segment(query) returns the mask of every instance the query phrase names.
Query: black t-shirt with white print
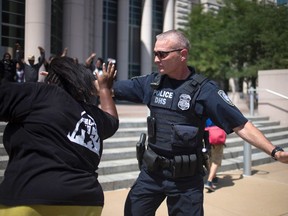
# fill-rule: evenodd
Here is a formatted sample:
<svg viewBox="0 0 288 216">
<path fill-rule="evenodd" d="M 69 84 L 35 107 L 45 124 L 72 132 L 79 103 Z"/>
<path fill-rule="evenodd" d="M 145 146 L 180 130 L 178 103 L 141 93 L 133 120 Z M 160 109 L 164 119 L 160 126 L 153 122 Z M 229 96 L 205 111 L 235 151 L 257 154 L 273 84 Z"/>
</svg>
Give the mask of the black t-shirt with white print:
<svg viewBox="0 0 288 216">
<path fill-rule="evenodd" d="M 30 205 L 34 204 L 55 205 L 93 205 L 102 206 L 104 202 L 102 189 L 97 179 L 98 175 L 96 171 L 99 164 L 102 152 L 103 140 L 113 135 L 120 125 L 117 119 L 95 106 L 82 104 L 73 99 L 67 92 L 57 86 L 40 83 L 27 83 L 21 84 L 11 83 L 0 86 L 0 121 L 8 121 L 3 138 L 3 144 L 9 156 L 9 160 L 4 179 L 0 186 L 0 205 Z"/>
</svg>

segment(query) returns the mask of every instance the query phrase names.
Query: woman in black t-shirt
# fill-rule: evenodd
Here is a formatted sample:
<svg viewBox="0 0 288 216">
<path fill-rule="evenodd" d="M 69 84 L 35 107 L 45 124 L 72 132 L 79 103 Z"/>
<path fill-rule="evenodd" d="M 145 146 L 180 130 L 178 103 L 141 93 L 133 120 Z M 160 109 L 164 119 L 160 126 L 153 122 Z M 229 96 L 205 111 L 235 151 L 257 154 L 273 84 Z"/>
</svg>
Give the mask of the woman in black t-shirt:
<svg viewBox="0 0 288 216">
<path fill-rule="evenodd" d="M 111 95 L 111 89 L 115 72 L 114 66 L 110 63 L 106 68 L 104 64 L 102 76 L 97 77 L 99 86 L 98 94 L 101 99 L 101 109 L 93 105 L 95 88 L 94 83 L 94 78 L 83 66 L 74 63 L 73 59 L 66 57 L 56 57 L 51 63 L 49 72 L 44 83 L 8 83 L 0 86 L 0 121 L 8 121 L 3 138 L 3 143 L 9 156 L 9 162 L 5 172 L 4 179 L 0 186 L 0 214 L 9 215 L 35 215 L 39 216 L 48 215 L 67 215 L 71 216 L 94 215 L 100 215 L 104 202 L 103 191 L 98 181 L 97 171 L 103 148 L 103 140 L 113 135 L 118 128 L 119 124 L 117 111 Z"/>
</svg>

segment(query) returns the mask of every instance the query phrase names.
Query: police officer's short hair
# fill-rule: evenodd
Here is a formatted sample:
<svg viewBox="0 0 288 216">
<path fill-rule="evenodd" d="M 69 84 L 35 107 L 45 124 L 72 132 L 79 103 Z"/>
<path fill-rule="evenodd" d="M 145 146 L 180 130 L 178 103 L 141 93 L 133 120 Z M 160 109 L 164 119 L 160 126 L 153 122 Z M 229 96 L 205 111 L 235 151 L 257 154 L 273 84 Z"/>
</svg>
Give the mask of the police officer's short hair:
<svg viewBox="0 0 288 216">
<path fill-rule="evenodd" d="M 169 38 L 167 37 L 175 39 L 177 42 L 179 47 L 174 47 L 175 49 L 184 48 L 188 50 L 189 52 L 190 47 L 190 43 L 188 39 L 186 38 L 182 32 L 175 30 L 169 30 L 167 31 L 157 35 L 156 37 L 157 41 L 159 39 Z"/>
</svg>

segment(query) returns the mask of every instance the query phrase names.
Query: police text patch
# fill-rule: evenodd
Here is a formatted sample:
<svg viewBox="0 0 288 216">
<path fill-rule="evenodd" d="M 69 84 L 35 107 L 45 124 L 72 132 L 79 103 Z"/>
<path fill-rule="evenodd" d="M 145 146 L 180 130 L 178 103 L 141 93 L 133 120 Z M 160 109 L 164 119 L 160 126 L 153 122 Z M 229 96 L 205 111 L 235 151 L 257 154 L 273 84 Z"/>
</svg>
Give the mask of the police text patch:
<svg viewBox="0 0 288 216">
<path fill-rule="evenodd" d="M 173 91 L 167 90 L 154 90 L 152 97 L 151 105 L 155 106 L 169 109 L 170 108 L 171 108 L 173 97 L 174 96 Z"/>
</svg>

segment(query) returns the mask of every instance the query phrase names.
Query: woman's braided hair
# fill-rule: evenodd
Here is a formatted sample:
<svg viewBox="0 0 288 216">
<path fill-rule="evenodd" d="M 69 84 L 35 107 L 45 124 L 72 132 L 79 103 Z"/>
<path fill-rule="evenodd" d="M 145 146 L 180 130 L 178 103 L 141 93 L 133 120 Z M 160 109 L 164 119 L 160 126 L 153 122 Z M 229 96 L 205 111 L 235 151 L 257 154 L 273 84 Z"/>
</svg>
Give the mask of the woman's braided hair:
<svg viewBox="0 0 288 216">
<path fill-rule="evenodd" d="M 49 68 L 47 77 L 45 79 L 45 83 L 54 84 L 66 90 L 74 99 L 88 103 L 92 104 L 95 100 L 96 87 L 93 83 L 95 79 L 92 73 L 86 69 L 83 65 L 75 63 L 73 59 L 69 57 L 55 57 L 51 62 Z"/>
</svg>

